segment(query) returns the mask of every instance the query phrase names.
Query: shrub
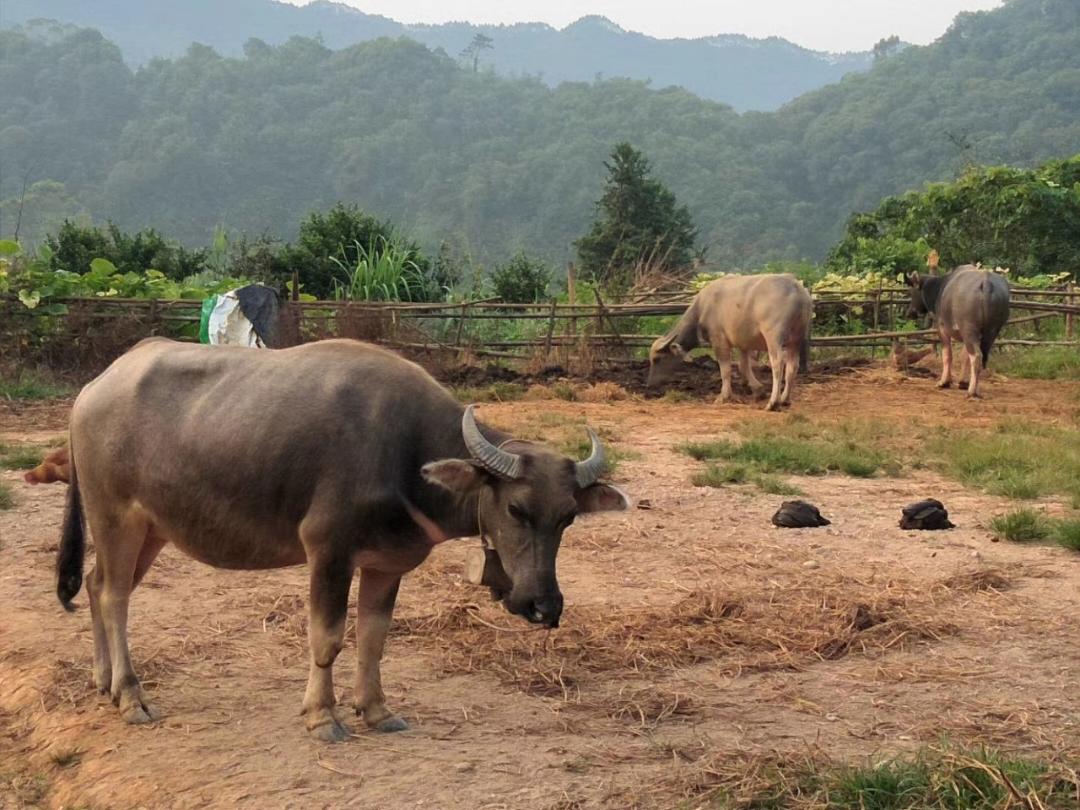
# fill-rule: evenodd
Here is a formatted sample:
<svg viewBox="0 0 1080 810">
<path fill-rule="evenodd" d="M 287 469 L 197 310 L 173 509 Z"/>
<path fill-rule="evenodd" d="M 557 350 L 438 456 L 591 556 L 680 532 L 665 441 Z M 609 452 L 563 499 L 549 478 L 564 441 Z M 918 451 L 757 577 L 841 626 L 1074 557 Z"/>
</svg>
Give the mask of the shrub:
<svg viewBox="0 0 1080 810">
<path fill-rule="evenodd" d="M 990 525 L 991 530 L 996 537 L 1015 542 L 1026 542 L 1042 540 L 1048 537 L 1051 531 L 1051 527 L 1045 516 L 1033 510 L 1027 509 L 1020 509 L 1002 516 L 994 517 Z"/>
<path fill-rule="evenodd" d="M 546 296 L 552 275 L 550 270 L 544 262 L 530 258 L 523 252 L 519 252 L 506 264 L 497 266 L 492 274 L 491 282 L 494 293 L 504 302 L 513 303 L 531 303 L 539 301 Z"/>
</svg>

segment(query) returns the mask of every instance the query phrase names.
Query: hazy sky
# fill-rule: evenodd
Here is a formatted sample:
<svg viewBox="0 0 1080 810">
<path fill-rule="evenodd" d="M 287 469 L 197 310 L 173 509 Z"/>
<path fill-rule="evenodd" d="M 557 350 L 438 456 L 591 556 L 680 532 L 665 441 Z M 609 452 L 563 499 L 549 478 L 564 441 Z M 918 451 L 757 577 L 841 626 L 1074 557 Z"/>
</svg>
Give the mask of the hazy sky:
<svg viewBox="0 0 1080 810">
<path fill-rule="evenodd" d="M 654 0 L 339 0 L 369 13 L 379 14 L 404 22 L 442 22 L 460 20 L 483 23 L 544 22 L 560 28 L 586 14 L 602 14 L 625 28 L 658 37 L 696 37 L 725 33 L 739 33 L 757 37 L 777 35 L 809 48 L 833 51 L 866 50 L 883 37 L 896 34 L 910 43 L 925 44 L 941 36 L 958 12 L 992 9 L 1001 5 L 1002 0 L 665 0 L 661 3 Z M 301 5 L 307 0 L 288 0 Z"/>
</svg>

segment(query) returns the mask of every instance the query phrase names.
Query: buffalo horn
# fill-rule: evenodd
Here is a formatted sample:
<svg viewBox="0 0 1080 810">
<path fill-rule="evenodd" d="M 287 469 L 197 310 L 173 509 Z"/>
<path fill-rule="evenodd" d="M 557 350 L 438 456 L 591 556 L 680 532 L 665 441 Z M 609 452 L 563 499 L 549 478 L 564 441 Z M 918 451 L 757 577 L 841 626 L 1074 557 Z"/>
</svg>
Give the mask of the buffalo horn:
<svg viewBox="0 0 1080 810">
<path fill-rule="evenodd" d="M 465 410 L 462 421 L 462 432 L 466 446 L 472 457 L 490 472 L 506 479 L 515 479 L 520 477 L 522 470 L 522 460 L 519 455 L 508 452 L 497 447 L 484 437 L 478 427 L 473 414 L 474 405 L 469 405 Z"/>
<path fill-rule="evenodd" d="M 591 443 L 591 454 L 586 460 L 575 463 L 575 476 L 578 487 L 582 489 L 589 487 L 599 479 L 605 467 L 605 456 L 603 446 L 598 436 L 591 428 L 587 428 Z"/>
</svg>

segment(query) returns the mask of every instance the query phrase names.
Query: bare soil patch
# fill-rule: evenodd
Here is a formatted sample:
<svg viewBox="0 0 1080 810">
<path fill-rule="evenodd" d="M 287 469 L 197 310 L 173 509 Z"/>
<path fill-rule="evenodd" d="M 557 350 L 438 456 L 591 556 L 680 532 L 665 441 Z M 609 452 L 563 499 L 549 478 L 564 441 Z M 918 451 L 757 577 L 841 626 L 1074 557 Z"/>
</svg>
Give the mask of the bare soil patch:
<svg viewBox="0 0 1080 810">
<path fill-rule="evenodd" d="M 748 418 L 782 429 L 786 416 L 761 412 L 759 403 L 714 406 L 718 380 L 710 370 L 711 397 L 679 403 L 639 398 L 596 402 L 526 401 L 481 406 L 481 417 L 523 433 L 575 428 L 582 418 L 628 452 L 614 478 L 638 503 L 630 512 L 579 520 L 567 533 L 559 563 L 567 607 L 564 626 L 550 633 L 527 628 L 460 577 L 468 540 L 449 544 L 405 580 L 383 670 L 389 700 L 413 725 L 405 734 L 384 737 L 361 730 L 343 745 L 328 746 L 309 740 L 298 715 L 305 679 L 306 571 L 228 572 L 209 569 L 167 548 L 132 599 L 130 632 L 136 667 L 165 718 L 149 728 L 127 727 L 90 683 L 91 631 L 84 593 L 74 614 L 63 613 L 53 594 L 53 566 L 64 496 L 63 485 L 25 487 L 16 471 L 0 473 L 17 501 L 0 524 L 0 807 L 397 807 L 557 808 L 697 806 L 717 784 L 734 785 L 768 762 L 853 761 L 921 747 L 946 737 L 964 745 L 986 744 L 1060 763 L 1080 763 L 1080 556 L 1052 546 L 994 543 L 986 526 L 1012 502 L 961 487 L 925 470 L 895 478 L 799 477 L 797 483 L 834 523 L 826 529 L 776 530 L 768 520 L 782 499 L 744 486 L 697 490 L 688 481 L 700 464 L 673 450 L 681 442 L 723 437 Z M 991 379 L 981 403 L 874 366 L 812 380 L 798 391 L 793 411 L 817 419 L 874 417 L 905 431 L 914 412 L 923 424 L 969 429 L 985 428 L 1005 416 L 1076 428 L 1080 385 Z M 44 440 L 64 430 L 65 404 L 0 411 L 0 441 Z M 896 526 L 901 506 L 930 494 L 945 501 L 957 530 L 907 533 Z M 356 657 L 350 636 L 336 668 L 339 696 L 348 702 Z"/>
</svg>

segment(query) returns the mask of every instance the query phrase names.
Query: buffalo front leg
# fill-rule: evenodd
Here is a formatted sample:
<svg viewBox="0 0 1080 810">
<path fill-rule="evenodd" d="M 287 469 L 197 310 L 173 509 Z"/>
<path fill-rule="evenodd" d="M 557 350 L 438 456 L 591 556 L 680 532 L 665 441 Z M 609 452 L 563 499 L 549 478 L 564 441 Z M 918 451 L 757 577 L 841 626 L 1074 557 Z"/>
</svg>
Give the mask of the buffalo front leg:
<svg viewBox="0 0 1080 810">
<path fill-rule="evenodd" d="M 755 376 L 753 370 L 753 364 L 754 352 L 749 350 L 740 350 L 740 357 L 739 362 L 740 374 L 749 386 L 753 397 L 757 398 L 760 394 L 764 386 Z"/>
<path fill-rule="evenodd" d="M 731 348 L 726 341 L 718 341 L 713 344 L 714 354 L 720 370 L 722 384 L 721 393 L 716 401 L 719 405 L 729 402 L 732 398 Z"/>
<path fill-rule="evenodd" d="M 334 712 L 336 701 L 333 684 L 333 664 L 343 645 L 349 594 L 353 573 L 352 560 L 335 556 L 317 557 L 310 560 L 310 600 L 308 634 L 310 659 L 308 680 L 302 707 L 306 728 L 315 738 L 328 742 L 340 742 L 348 737 L 349 731 L 337 718 Z"/>
<path fill-rule="evenodd" d="M 402 731 L 408 728 L 406 722 L 387 708 L 381 683 L 380 664 L 400 583 L 400 575 L 389 574 L 372 569 L 362 569 L 357 599 L 356 637 L 358 654 L 354 708 L 357 715 L 361 715 L 368 726 L 384 732 Z"/>
<path fill-rule="evenodd" d="M 952 384 L 952 364 L 953 356 L 951 335 L 946 334 L 942 334 L 942 355 L 943 367 L 942 376 L 937 385 L 938 388 L 949 388 Z"/>
</svg>

